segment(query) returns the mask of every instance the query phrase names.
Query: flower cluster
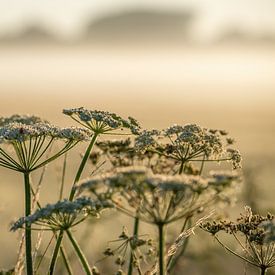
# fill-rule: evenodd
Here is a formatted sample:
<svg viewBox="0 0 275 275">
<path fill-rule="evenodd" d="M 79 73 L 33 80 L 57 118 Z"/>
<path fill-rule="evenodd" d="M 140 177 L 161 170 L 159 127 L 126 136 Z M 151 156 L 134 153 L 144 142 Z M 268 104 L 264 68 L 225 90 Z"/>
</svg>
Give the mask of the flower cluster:
<svg viewBox="0 0 275 275">
<path fill-rule="evenodd" d="M 236 220 L 238 222 L 226 221 L 212 222 L 208 222 L 202 225 L 202 228 L 214 235 L 221 231 L 232 234 L 236 233 L 240 233 L 244 235 L 249 242 L 252 242 L 258 245 L 263 245 L 265 237 L 267 231 L 264 228 L 264 224 L 273 220 L 274 216 L 270 214 L 263 216 L 256 214 L 252 214 L 251 209 L 247 207 L 246 209 L 246 213 Z"/>
<path fill-rule="evenodd" d="M 43 137 L 47 137 L 59 139 L 71 140 L 80 141 L 84 141 L 89 139 L 89 135 L 88 131 L 81 128 L 74 127 L 62 128 L 46 123 L 28 124 L 30 125 L 16 122 L 7 124 L 0 128 L 0 142 L 11 142 L 15 141 L 22 142 L 29 139 L 34 138 Z"/>
<path fill-rule="evenodd" d="M 0 165 L 7 168 L 21 172 L 34 170 L 42 166 L 55 159 L 72 148 L 80 141 L 85 141 L 90 139 L 90 134 L 88 130 L 80 128 L 74 127 L 61 128 L 47 123 L 25 124 L 18 122 L 13 122 L 0 127 L 0 144 L 8 144 L 12 146 L 15 152 L 6 152 L 4 146 L 0 146 Z M 64 140 L 65 142 L 63 148 L 58 151 L 57 153 L 53 154 L 45 160 L 44 157 L 49 151 L 49 149 L 55 140 Z"/>
<path fill-rule="evenodd" d="M 273 243 L 271 242 L 275 243 L 275 221 L 273 217 L 273 220 L 269 220 L 262 223 L 261 225 L 263 228 L 265 232 L 265 236 L 264 241 L 266 243 Z"/>
<path fill-rule="evenodd" d="M 114 170 L 115 172 L 95 177 L 82 181 L 78 188 L 80 192 L 88 190 L 90 194 L 100 198 L 108 196 L 115 204 L 118 209 L 127 214 L 133 216 L 137 216 L 142 220 L 149 223 L 161 223 L 165 224 L 170 223 L 184 217 L 192 215 L 200 211 L 216 198 L 221 191 L 220 183 L 229 186 L 237 179 L 234 177 L 228 177 L 224 176 L 223 180 L 214 177 L 204 178 L 199 176 L 185 175 L 172 176 L 162 175 L 154 175 L 150 170 L 143 167 L 127 167 Z"/>
<path fill-rule="evenodd" d="M 54 204 L 48 204 L 44 207 L 38 210 L 33 214 L 29 216 L 20 218 L 17 222 L 15 222 L 11 228 L 12 231 L 16 231 L 20 228 L 22 228 L 26 225 L 37 225 L 46 227 L 52 230 L 65 230 L 70 228 L 78 224 L 83 221 L 89 216 L 93 216 L 97 217 L 102 209 L 112 207 L 112 203 L 105 201 L 94 201 L 90 199 L 85 197 L 81 197 L 73 201 L 66 200 L 60 201 Z"/>
<path fill-rule="evenodd" d="M 91 130 L 96 133 L 105 133 L 117 129 L 126 128 L 130 129 L 133 134 L 138 134 L 140 130 L 139 124 L 133 117 L 128 117 L 128 120 L 124 119 L 116 114 L 104 111 L 92 110 L 85 109 L 82 107 L 78 108 L 68 109 L 63 109 L 63 113 L 71 117 L 83 126 Z"/>
<path fill-rule="evenodd" d="M 32 125 L 38 123 L 48 123 L 48 121 L 40 118 L 40 117 L 32 115 L 23 115 L 15 114 L 9 117 L 0 117 L 0 127 L 1 127 L 10 123 L 14 123 L 15 122 L 24 124 L 28 125 Z"/>
<path fill-rule="evenodd" d="M 129 138 L 125 140 L 107 140 L 101 141 L 96 143 L 98 150 L 93 152 L 90 156 L 91 161 L 95 164 L 104 156 L 111 164 L 114 168 L 115 167 L 140 166 L 141 165 L 145 166 L 151 169 L 155 173 L 174 174 L 175 172 L 176 163 L 174 159 L 169 159 L 162 156 L 156 153 L 148 151 L 143 152 L 137 151 L 131 139 Z M 186 164 L 185 171 L 187 173 L 187 169 L 191 166 Z"/>
<path fill-rule="evenodd" d="M 275 265 L 274 236 L 274 216 L 268 213 L 265 217 L 257 214 L 253 214 L 250 207 L 246 207 L 246 212 L 239 217 L 236 222 L 229 221 L 207 222 L 202 224 L 201 228 L 212 234 L 221 245 L 231 253 L 247 262 L 264 270 Z M 226 245 L 218 238 L 219 232 L 224 232 L 233 236 L 236 242 L 244 252 L 244 255 L 240 255 L 238 252 L 234 251 Z"/>
<path fill-rule="evenodd" d="M 233 168 L 240 168 L 241 158 L 240 153 L 236 150 L 226 147 L 233 143 L 233 139 L 227 137 L 227 133 L 223 130 L 218 130 L 203 128 L 195 124 L 188 124 L 183 126 L 178 125 L 174 125 L 160 132 L 155 130 L 149 131 L 143 131 L 136 139 L 136 149 L 139 150 L 144 151 L 148 150 L 169 158 L 176 160 L 180 163 L 184 163 L 192 161 L 222 161 L 224 160 L 232 162 Z"/>
</svg>

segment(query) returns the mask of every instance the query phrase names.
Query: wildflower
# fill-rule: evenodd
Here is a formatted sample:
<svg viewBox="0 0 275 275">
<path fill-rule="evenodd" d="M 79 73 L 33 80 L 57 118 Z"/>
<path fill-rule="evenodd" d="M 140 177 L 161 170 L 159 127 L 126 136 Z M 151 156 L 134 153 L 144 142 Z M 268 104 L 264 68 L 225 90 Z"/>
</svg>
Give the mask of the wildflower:
<svg viewBox="0 0 275 275">
<path fill-rule="evenodd" d="M 83 129 L 74 127 L 60 128 L 47 123 L 28 124 L 30 125 L 17 122 L 13 122 L 0 127 L 0 165 L 4 167 L 22 172 L 27 171 L 32 171 L 44 165 L 69 150 L 80 141 L 85 141 L 89 139 L 89 132 Z M 45 160 L 41 159 L 45 155 L 49 148 L 55 140 L 64 140 L 65 143 L 62 149 L 52 156 Z M 11 155 L 5 151 L 3 145 L 12 145 L 16 156 Z"/>
<path fill-rule="evenodd" d="M 186 175 L 169 176 L 165 175 L 154 175 L 150 170 L 143 167 L 127 167 L 116 169 L 115 172 L 84 180 L 80 184 L 78 188 L 79 192 L 88 191 L 91 196 L 95 196 L 99 198 L 106 198 L 106 194 L 111 201 L 115 204 L 116 208 L 126 214 L 139 219 L 145 222 L 154 224 L 158 227 L 159 233 L 159 274 L 164 274 L 165 266 L 164 242 L 165 236 L 164 229 L 166 225 L 180 219 L 189 217 L 201 212 L 203 208 L 208 206 L 215 201 L 215 199 L 221 191 L 216 188 L 217 183 L 215 177 L 205 178 L 200 176 Z"/>
<path fill-rule="evenodd" d="M 229 185 L 232 185 L 232 183 L 236 183 L 240 181 L 241 179 L 239 175 L 239 174 L 234 171 L 213 171 L 213 170 L 209 172 L 210 175 L 213 179 L 213 181 L 210 180 L 209 183 L 211 185 L 215 188 L 217 192 L 222 191 L 225 189 L 223 188 Z"/>
<path fill-rule="evenodd" d="M 274 218 L 271 220 L 269 220 L 262 223 L 261 225 L 265 231 L 264 243 L 270 243 L 275 242 L 275 222 Z"/>
<path fill-rule="evenodd" d="M 237 150 L 229 148 L 228 150 L 227 148 L 227 153 L 228 153 L 232 162 L 233 167 L 234 169 L 241 168 L 241 164 L 242 158 L 240 152 Z"/>
<path fill-rule="evenodd" d="M 240 168 L 241 157 L 238 151 L 226 147 L 234 142 L 232 138 L 226 138 L 227 132 L 223 130 L 216 130 L 203 128 L 195 124 L 188 124 L 183 126 L 175 125 L 169 127 L 161 132 L 153 130 L 151 131 L 143 131 L 136 139 L 135 147 L 137 151 L 147 152 L 148 151 L 156 153 L 166 158 L 175 160 L 177 164 L 180 164 L 179 173 L 180 175 L 184 170 L 186 164 L 190 162 L 196 162 L 201 163 L 201 170 L 205 161 L 228 161 L 232 162 L 233 168 Z"/>
<path fill-rule="evenodd" d="M 128 128 L 134 134 L 138 134 L 140 129 L 139 123 L 134 118 L 130 117 L 126 120 L 119 116 L 114 113 L 106 112 L 107 111 L 90 110 L 79 107 L 81 108 L 68 109 L 64 109 L 63 112 L 66 115 L 70 116 L 71 118 L 90 130 L 95 133 L 101 134 L 109 132 L 115 130 L 123 128 Z"/>
<path fill-rule="evenodd" d="M 138 123 L 134 118 L 130 117 L 127 120 L 113 113 L 102 111 L 93 110 L 89 110 L 82 108 L 68 109 L 64 109 L 63 113 L 69 116 L 74 120 L 84 127 L 90 131 L 91 140 L 89 144 L 83 157 L 73 183 L 69 197 L 69 200 L 73 200 L 75 193 L 75 186 L 80 179 L 82 173 L 91 153 L 91 151 L 95 144 L 97 139 L 101 134 L 105 134 L 109 133 L 114 134 L 121 134 L 113 131 L 120 129 L 129 129 L 132 134 L 138 134 L 140 130 L 140 127 Z M 52 259 L 51 265 L 52 273 L 53 273 L 55 266 L 57 256 L 57 252 Z M 61 231 L 58 237 L 57 244 L 60 244 L 62 241 L 62 236 L 63 232 Z M 58 251 L 58 245 L 56 245 L 56 251 Z"/>
<path fill-rule="evenodd" d="M 21 218 L 16 222 L 15 222 L 11 228 L 12 231 L 16 231 L 20 228 L 32 226 L 32 230 L 40 230 L 34 226 L 43 226 L 45 231 L 46 230 L 58 231 L 62 232 L 62 237 L 64 231 L 67 235 L 78 256 L 83 268 L 86 272 L 86 274 L 92 274 L 89 264 L 77 242 L 73 236 L 70 230 L 73 227 L 83 222 L 87 217 L 91 216 L 98 217 L 101 211 L 106 208 L 112 207 L 111 203 L 100 201 L 93 201 L 88 198 L 82 197 L 72 201 L 66 200 L 60 201 L 54 204 L 48 204 L 43 208 L 39 209 L 33 214 L 26 217 Z"/>
<path fill-rule="evenodd" d="M 265 274 L 266 270 L 275 265 L 274 238 L 270 238 L 272 230 L 272 223 L 274 227 L 274 216 L 270 214 L 263 216 L 257 214 L 253 214 L 250 208 L 246 207 L 246 212 L 239 217 L 236 222 L 230 221 L 217 221 L 202 223 L 201 228 L 212 234 L 219 244 L 232 254 L 240 258 L 248 263 L 257 267 L 261 270 L 261 274 Z M 219 235 L 220 231 L 226 233 L 233 237 L 238 245 L 244 253 L 242 254 L 234 250 L 221 241 Z"/>
<path fill-rule="evenodd" d="M 202 206 L 206 206 L 218 194 L 222 192 L 222 183 L 225 190 L 232 182 L 237 181 L 237 176 L 231 177 L 224 175 L 221 181 L 221 174 L 218 178 L 217 175 L 205 178 L 199 176 L 185 175 L 170 176 L 164 175 L 155 175 L 148 169 L 144 167 L 127 167 L 118 169 L 111 173 L 107 173 L 103 175 L 86 179 L 80 182 L 77 188 L 80 193 L 88 189 L 90 195 L 94 195 L 98 198 L 109 198 L 116 206 L 120 210 L 133 217 L 137 216 L 142 220 L 149 223 L 161 223 L 166 224 L 197 212 Z"/>
<path fill-rule="evenodd" d="M 136 147 L 138 150 L 142 150 L 150 146 L 154 146 L 156 143 L 155 137 L 160 135 L 160 132 L 157 130 L 153 130 L 149 131 L 147 130 L 143 130 L 136 138 Z"/>
<path fill-rule="evenodd" d="M 124 140 L 107 140 L 101 141 L 96 144 L 102 154 L 98 153 L 97 156 L 104 155 L 108 159 L 112 166 L 116 168 L 118 167 L 139 166 L 143 165 L 151 169 L 154 173 L 175 174 L 175 170 L 176 164 L 175 160 L 166 158 L 156 153 L 148 151 L 140 152 L 142 151 L 137 151 L 130 138 Z M 192 166 L 190 165 L 186 165 L 185 170 L 186 174 L 188 169 Z M 99 157 L 95 159 L 94 155 L 90 157 L 94 160 L 99 161 Z M 190 173 L 196 173 L 194 170 L 191 172 L 191 169 L 190 169 Z"/>
<path fill-rule="evenodd" d="M 31 198 L 30 173 L 54 160 L 75 146 L 80 141 L 88 140 L 90 136 L 87 131 L 79 128 L 60 128 L 44 122 L 36 116 L 21 116 L 15 115 L 8 118 L 2 118 L 0 125 L 0 166 L 19 172 L 24 173 L 25 193 L 25 216 L 29 216 L 31 213 Z M 31 230 L 30 225 L 26 225 L 25 230 L 26 252 L 26 268 L 28 274 L 33 274 L 32 263 L 32 259 Z M 58 140 L 62 140 L 65 141 L 63 147 L 53 154 L 50 154 L 50 149 L 53 143 Z M 11 147 L 12 150 L 7 151 L 6 147 Z"/>
<path fill-rule="evenodd" d="M 44 207 L 35 211 L 32 215 L 25 217 L 20 218 L 17 222 L 15 222 L 11 228 L 11 231 L 15 231 L 19 229 L 24 227 L 24 225 L 34 225 L 43 226 L 50 229 L 55 231 L 63 229 L 66 230 L 78 224 L 83 221 L 89 216 L 98 217 L 101 211 L 106 208 L 113 207 L 109 202 L 98 201 L 94 201 L 90 199 L 85 197 L 81 197 L 76 199 L 75 201 L 70 201 L 66 199 L 58 202 L 54 204 L 48 204 Z"/>
<path fill-rule="evenodd" d="M 32 115 L 21 115 L 15 114 L 9 117 L 0 117 L 0 127 L 2 127 L 10 123 L 20 123 L 28 125 L 31 125 L 39 123 L 49 123 L 48 121 L 40 118 L 40 117 Z"/>
</svg>

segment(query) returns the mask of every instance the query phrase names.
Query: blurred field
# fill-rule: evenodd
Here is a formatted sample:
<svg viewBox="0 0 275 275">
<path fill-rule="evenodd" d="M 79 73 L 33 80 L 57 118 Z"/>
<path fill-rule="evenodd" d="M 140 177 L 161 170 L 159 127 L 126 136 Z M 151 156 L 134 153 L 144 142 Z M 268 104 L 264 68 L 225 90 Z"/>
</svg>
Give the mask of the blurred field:
<svg viewBox="0 0 275 275">
<path fill-rule="evenodd" d="M 63 107 L 83 106 L 114 111 L 124 115 L 131 115 L 135 117 L 146 127 L 153 127 L 162 128 L 174 123 L 182 123 L 195 122 L 208 127 L 225 128 L 237 139 L 242 151 L 246 153 L 258 153 L 273 154 L 275 149 L 272 145 L 275 128 L 274 120 L 275 86 L 275 51 L 273 46 L 257 46 L 248 48 L 243 46 L 175 47 L 159 47 L 155 49 L 151 44 L 147 48 L 137 47 L 94 47 L 90 45 L 65 46 L 49 45 L 24 46 L 0 46 L 0 79 L 1 99 L 0 106 L 2 116 L 14 113 L 34 113 L 48 118 L 53 122 L 67 125 L 71 123 L 61 112 Z"/>
</svg>

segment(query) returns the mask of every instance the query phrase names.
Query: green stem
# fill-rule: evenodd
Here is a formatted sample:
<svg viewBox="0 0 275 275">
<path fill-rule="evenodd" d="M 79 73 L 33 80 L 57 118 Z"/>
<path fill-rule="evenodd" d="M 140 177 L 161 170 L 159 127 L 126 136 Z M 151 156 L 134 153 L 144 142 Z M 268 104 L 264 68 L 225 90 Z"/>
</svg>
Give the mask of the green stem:
<svg viewBox="0 0 275 275">
<path fill-rule="evenodd" d="M 262 266 L 261 269 L 261 275 L 265 275 L 267 270 L 268 269 L 264 266 Z"/>
<path fill-rule="evenodd" d="M 87 161 L 90 155 L 92 149 L 97 139 L 98 135 L 99 134 L 95 133 L 92 138 L 90 143 L 87 149 L 81 162 L 75 178 L 74 181 L 73 186 L 72 186 L 69 198 L 70 201 L 72 201 L 74 197 L 76 191 L 74 187 L 75 187 L 75 185 L 79 180 L 80 178 Z"/>
<path fill-rule="evenodd" d="M 66 268 L 68 275 L 73 275 L 73 274 L 68 258 L 66 253 L 63 247 L 61 245 L 60 250 L 61 254 Z"/>
<path fill-rule="evenodd" d="M 87 161 L 91 151 L 95 143 L 98 136 L 98 135 L 99 134 L 95 133 L 92 138 L 90 143 L 86 151 L 78 169 L 77 173 L 72 186 L 69 198 L 70 201 L 72 201 L 74 197 L 76 191 L 74 187 L 75 187 L 75 185 L 79 180 L 80 178 Z M 63 237 L 63 230 L 60 230 L 59 236 L 58 236 L 55 248 L 55 252 L 52 257 L 50 267 L 50 273 L 48 274 L 52 275 L 54 271 L 55 266 L 59 250 Z"/>
<path fill-rule="evenodd" d="M 74 238 L 69 230 L 66 230 L 66 232 L 78 256 L 83 268 L 87 275 L 92 275 L 92 271 L 91 270 L 88 262 L 85 256 L 79 246 L 77 242 Z"/>
<path fill-rule="evenodd" d="M 165 267 L 165 253 L 164 249 L 165 243 L 164 228 L 164 224 L 162 223 L 158 223 L 159 241 L 159 275 L 164 275 L 166 274 Z"/>
<path fill-rule="evenodd" d="M 181 175 L 183 171 L 184 165 L 184 161 L 182 161 L 179 169 L 179 175 Z"/>
<path fill-rule="evenodd" d="M 64 154 L 64 159 L 62 171 L 61 185 L 60 190 L 59 196 L 59 200 L 62 200 L 64 187 L 65 182 L 65 178 L 67 163 L 67 153 Z"/>
<path fill-rule="evenodd" d="M 31 275 L 33 274 L 32 257 L 32 251 L 31 232 L 31 225 L 26 224 L 25 231 L 25 239 L 26 259 L 26 265 L 27 275 Z M 24 173 L 25 193 L 25 216 L 27 216 L 31 214 L 31 191 L 30 184 L 29 173 L 27 172 Z"/>
<path fill-rule="evenodd" d="M 133 236 L 136 237 L 138 235 L 139 225 L 139 218 L 137 217 L 135 217 L 134 226 Z M 130 254 L 130 258 L 128 270 L 128 275 L 132 275 L 133 269 L 133 255 L 131 250 Z"/>
<path fill-rule="evenodd" d="M 63 238 L 64 232 L 61 230 L 57 239 L 57 240 L 54 251 L 51 261 L 48 274 L 51 275 L 53 275 L 55 267 L 55 265 L 56 263 L 59 250 Z"/>
</svg>

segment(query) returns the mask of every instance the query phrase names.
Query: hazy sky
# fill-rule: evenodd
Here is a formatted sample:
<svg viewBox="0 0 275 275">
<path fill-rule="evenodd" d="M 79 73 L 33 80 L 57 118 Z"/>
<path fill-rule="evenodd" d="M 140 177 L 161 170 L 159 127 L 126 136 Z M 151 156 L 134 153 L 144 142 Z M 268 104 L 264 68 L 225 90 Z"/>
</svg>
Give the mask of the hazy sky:
<svg viewBox="0 0 275 275">
<path fill-rule="evenodd" d="M 197 13 L 197 22 L 195 26 L 198 36 L 203 38 L 207 37 L 211 38 L 225 28 L 237 26 L 249 32 L 256 34 L 270 32 L 275 33 L 275 0 L 182 0 L 150 0 L 84 0 L 16 0 L 0 0 L 0 34 L 17 31 L 29 24 L 42 24 L 59 34 L 70 37 L 80 35 L 83 27 L 88 18 L 96 18 L 109 13 L 138 8 L 142 8 L 172 10 L 178 10 L 188 8 L 194 9 Z"/>
</svg>

